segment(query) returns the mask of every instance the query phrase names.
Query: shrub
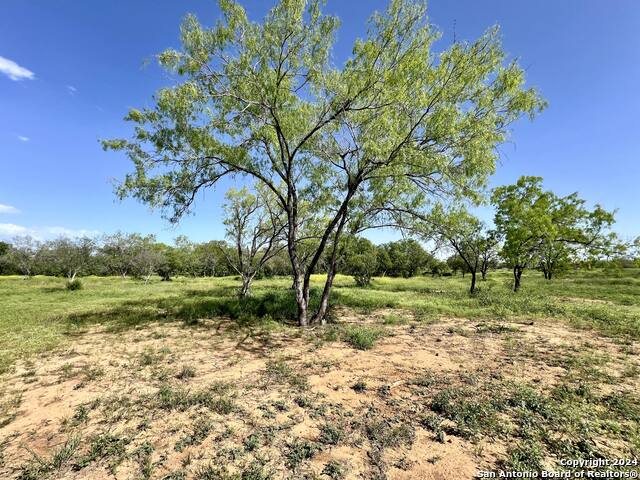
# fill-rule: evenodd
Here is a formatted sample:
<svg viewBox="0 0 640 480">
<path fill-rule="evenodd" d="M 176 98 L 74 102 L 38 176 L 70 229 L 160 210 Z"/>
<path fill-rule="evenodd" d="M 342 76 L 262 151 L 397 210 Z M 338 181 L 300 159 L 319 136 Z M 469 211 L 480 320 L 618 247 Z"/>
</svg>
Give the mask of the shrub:
<svg viewBox="0 0 640 480">
<path fill-rule="evenodd" d="M 367 350 L 373 347 L 376 340 L 380 338 L 383 334 L 381 330 L 363 326 L 358 326 L 356 327 L 351 327 L 345 331 L 345 341 L 357 349 L 362 350 Z"/>
<path fill-rule="evenodd" d="M 69 281 L 66 283 L 66 289 L 72 291 L 79 290 L 83 288 L 83 286 L 82 282 L 78 279 L 74 279 Z"/>
</svg>

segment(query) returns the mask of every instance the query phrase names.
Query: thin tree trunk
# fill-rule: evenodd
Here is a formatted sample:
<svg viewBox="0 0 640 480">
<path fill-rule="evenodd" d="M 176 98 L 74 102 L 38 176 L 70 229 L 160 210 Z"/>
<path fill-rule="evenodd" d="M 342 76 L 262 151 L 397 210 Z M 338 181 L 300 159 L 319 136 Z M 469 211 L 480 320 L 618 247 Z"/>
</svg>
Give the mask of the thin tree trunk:
<svg viewBox="0 0 640 480">
<path fill-rule="evenodd" d="M 476 273 L 475 271 L 471 271 L 471 281 L 470 292 L 472 295 L 475 291 L 476 285 Z"/>
<path fill-rule="evenodd" d="M 247 275 L 242 275 L 242 285 L 240 291 L 240 297 L 244 298 L 248 296 L 249 296 L 251 281 L 251 277 Z"/>
<path fill-rule="evenodd" d="M 522 269 L 518 267 L 514 267 L 513 271 L 514 279 L 514 292 L 516 292 L 520 289 L 521 281 Z"/>
</svg>

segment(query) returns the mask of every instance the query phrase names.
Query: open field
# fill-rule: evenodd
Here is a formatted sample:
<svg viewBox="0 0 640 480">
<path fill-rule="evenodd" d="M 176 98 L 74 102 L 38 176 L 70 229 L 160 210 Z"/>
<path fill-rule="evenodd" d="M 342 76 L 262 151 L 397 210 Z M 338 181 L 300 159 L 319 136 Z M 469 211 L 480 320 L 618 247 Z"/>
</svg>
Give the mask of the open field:
<svg viewBox="0 0 640 480">
<path fill-rule="evenodd" d="M 467 277 L 376 278 L 370 289 L 357 288 L 350 277 L 337 277 L 331 325 L 304 330 L 291 325 L 295 307 L 286 277 L 257 281 L 253 297 L 241 303 L 235 295 L 240 281 L 230 277 L 143 282 L 116 278 L 85 278 L 83 290 L 67 292 L 62 279 L 39 277 L 26 281 L 18 277 L 0 278 L 0 478 L 41 479 L 151 478 L 156 479 L 378 478 L 437 479 L 472 478 L 478 470 L 552 468 L 561 458 L 625 458 L 640 457 L 640 271 L 629 269 L 622 273 L 584 272 L 547 282 L 534 271 L 524 278 L 522 292 L 511 293 L 509 272 L 493 272 L 474 297 L 467 294 Z"/>
</svg>

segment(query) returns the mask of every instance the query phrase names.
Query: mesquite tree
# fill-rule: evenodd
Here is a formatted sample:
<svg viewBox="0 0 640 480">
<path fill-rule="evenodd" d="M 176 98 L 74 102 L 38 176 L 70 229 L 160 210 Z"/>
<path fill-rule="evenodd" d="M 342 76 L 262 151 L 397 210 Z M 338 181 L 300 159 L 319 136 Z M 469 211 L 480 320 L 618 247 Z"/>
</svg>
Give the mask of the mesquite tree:
<svg viewBox="0 0 640 480">
<path fill-rule="evenodd" d="M 229 264 L 241 277 L 242 283 L 239 293 L 241 297 L 248 296 L 253 278 L 262 270 L 267 261 L 279 252 L 283 247 L 285 222 L 280 209 L 276 208 L 274 200 L 268 191 L 258 187 L 256 194 L 251 194 L 246 187 L 240 190 L 230 189 L 227 193 L 224 208 L 225 213 L 224 222 L 226 229 L 226 235 L 233 247 L 229 249 L 225 248 L 221 250 L 227 256 Z"/>
<path fill-rule="evenodd" d="M 495 222 L 497 229 L 504 237 L 504 244 L 500 254 L 510 265 L 513 270 L 514 280 L 514 292 L 520 288 L 523 269 L 541 264 L 546 278 L 551 279 L 563 261 L 572 255 L 576 255 L 581 251 L 589 251 L 595 248 L 604 249 L 607 243 L 603 240 L 609 238 L 608 231 L 614 221 L 614 215 L 597 204 L 592 211 L 585 206 L 585 202 L 574 193 L 564 197 L 560 197 L 550 191 L 543 190 L 541 177 L 522 176 L 514 185 L 502 186 L 493 190 L 492 201 L 496 209 Z"/>
<path fill-rule="evenodd" d="M 426 240 L 432 239 L 436 241 L 438 246 L 442 246 L 455 252 L 455 257 L 451 258 L 459 263 L 464 275 L 465 270 L 471 274 L 470 293 L 475 293 L 478 271 L 485 278 L 491 257 L 491 251 L 494 245 L 493 233 L 487 231 L 485 225 L 478 219 L 462 208 L 453 208 L 446 210 L 438 205 L 432 211 L 430 215 L 420 218 L 409 227 Z"/>
<path fill-rule="evenodd" d="M 372 15 L 366 37 L 355 41 L 350 57 L 342 64 L 333 64 L 331 52 L 339 19 L 322 14 L 319 0 L 282 0 L 258 23 L 250 21 L 242 7 L 231 0 L 220 0 L 223 17 L 213 28 L 205 28 L 191 15 L 182 24 L 180 50 L 168 50 L 158 56 L 160 64 L 178 75 L 177 85 L 158 91 L 154 108 L 130 111 L 126 119 L 136 124 L 134 138 L 103 141 L 103 147 L 125 151 L 136 168 L 122 183 L 119 193 L 164 209 L 169 219 L 177 222 L 192 206 L 200 190 L 213 186 L 226 175 L 246 175 L 272 192 L 286 220 L 287 250 L 291 264 L 299 325 L 324 321 L 341 237 L 344 231 L 358 232 L 349 223 L 385 224 L 390 208 L 426 206 L 433 195 L 473 196 L 495 169 L 497 144 L 506 140 L 508 125 L 524 114 L 532 116 L 544 106 L 535 90 L 524 88 L 524 72 L 515 62 L 507 63 L 495 28 L 473 43 L 457 43 L 437 54 L 431 50 L 439 35 L 427 21 L 425 4 L 404 0 L 392 0 L 385 12 Z M 309 315 L 310 278 L 329 249 L 327 276 L 318 311 Z"/>
</svg>

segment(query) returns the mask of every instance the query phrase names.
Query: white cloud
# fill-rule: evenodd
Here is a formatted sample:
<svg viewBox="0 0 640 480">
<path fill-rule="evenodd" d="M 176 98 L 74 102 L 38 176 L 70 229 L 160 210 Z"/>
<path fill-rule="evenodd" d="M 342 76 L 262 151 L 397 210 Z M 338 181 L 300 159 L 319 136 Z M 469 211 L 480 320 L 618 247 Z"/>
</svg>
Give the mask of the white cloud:
<svg viewBox="0 0 640 480">
<path fill-rule="evenodd" d="M 17 214 L 21 212 L 16 208 L 12 206 L 8 205 L 0 204 L 0 214 Z"/>
<path fill-rule="evenodd" d="M 19 134 L 17 138 L 21 141 L 23 142 L 27 142 L 31 139 L 30 138 L 25 136 L 20 135 Z"/>
<path fill-rule="evenodd" d="M 13 224 L 7 223 L 5 224 L 0 224 L 0 237 L 10 237 L 24 235 L 28 235 L 28 229 L 25 227 Z"/>
<path fill-rule="evenodd" d="M 29 70 L 19 65 L 13 61 L 4 57 L 0 56 L 0 72 L 6 75 L 10 79 L 14 81 L 18 81 L 26 79 L 32 80 L 35 78 L 35 74 Z"/>
<path fill-rule="evenodd" d="M 39 240 L 45 240 L 60 237 L 84 237 L 82 236 L 94 237 L 102 233 L 98 230 L 78 229 L 71 229 L 64 227 L 57 226 L 43 227 L 27 227 L 14 224 L 6 223 L 0 225 L 0 239 L 10 239 L 16 236 L 30 236 Z"/>
<path fill-rule="evenodd" d="M 71 85 L 67 85 L 67 89 L 70 95 L 75 95 L 76 91 L 77 93 L 77 88 Z"/>
</svg>

